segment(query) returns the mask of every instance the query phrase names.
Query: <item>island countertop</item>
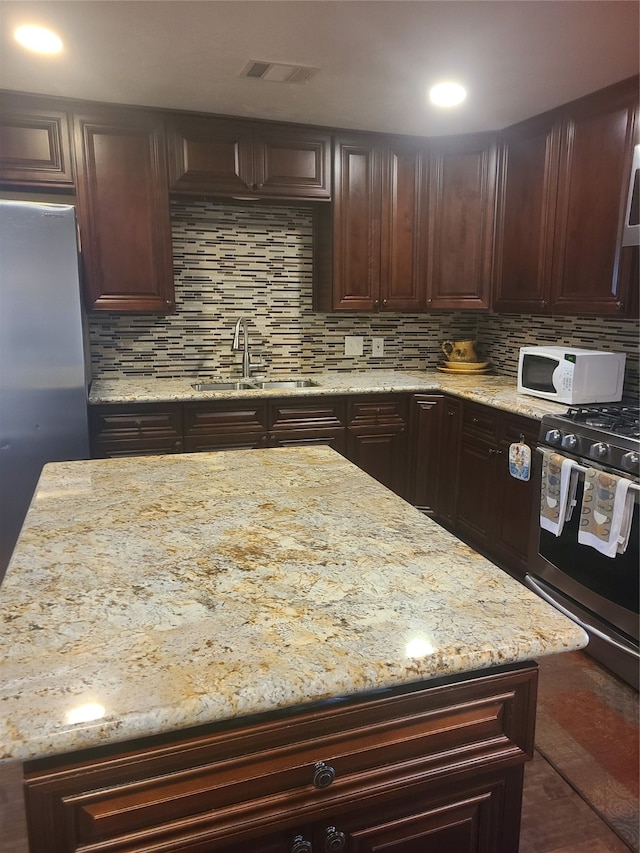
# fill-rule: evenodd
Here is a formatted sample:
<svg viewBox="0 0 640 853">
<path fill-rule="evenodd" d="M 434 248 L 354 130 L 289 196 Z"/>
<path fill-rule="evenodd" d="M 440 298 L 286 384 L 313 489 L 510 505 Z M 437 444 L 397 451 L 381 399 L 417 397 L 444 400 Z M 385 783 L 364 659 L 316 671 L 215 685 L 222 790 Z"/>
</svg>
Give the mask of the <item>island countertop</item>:
<svg viewBox="0 0 640 853">
<path fill-rule="evenodd" d="M 46 465 L 0 593 L 3 630 L 0 640 L 1 758 L 26 760 L 392 686 L 402 685 L 584 647 L 588 639 L 582 630 L 514 580 L 328 447 L 298 447 L 57 463 Z"/>
<path fill-rule="evenodd" d="M 89 397 L 90 404 L 150 403 L 164 402 L 187 402 L 241 398 L 303 396 L 405 392 L 414 393 L 446 393 L 527 417 L 541 419 L 544 414 L 566 412 L 567 406 L 531 396 L 517 393 L 517 383 L 513 377 L 491 374 L 471 376 L 446 374 L 433 369 L 404 371 L 396 370 L 373 369 L 358 371 L 335 371 L 299 374 L 296 378 L 307 378 L 319 384 L 305 388 L 208 391 L 196 390 L 192 385 L 211 377 L 156 378 L 150 377 L 110 379 L 98 378 L 92 384 Z M 230 377 L 217 377 L 223 382 Z M 275 378 L 289 378 L 285 375 Z"/>
</svg>

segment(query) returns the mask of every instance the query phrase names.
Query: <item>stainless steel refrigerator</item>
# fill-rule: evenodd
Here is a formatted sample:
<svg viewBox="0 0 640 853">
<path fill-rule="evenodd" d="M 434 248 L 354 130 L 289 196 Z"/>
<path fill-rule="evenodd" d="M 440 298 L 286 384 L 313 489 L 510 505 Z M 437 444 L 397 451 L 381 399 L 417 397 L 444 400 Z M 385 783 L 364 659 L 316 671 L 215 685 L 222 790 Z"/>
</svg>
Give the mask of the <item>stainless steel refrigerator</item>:
<svg viewBox="0 0 640 853">
<path fill-rule="evenodd" d="M 78 247 L 75 208 L 69 205 L 0 200 L 0 581 L 3 577 L 43 466 L 47 462 L 89 458 L 87 399 L 90 380 L 90 363 L 85 319 L 81 303 Z"/>
</svg>

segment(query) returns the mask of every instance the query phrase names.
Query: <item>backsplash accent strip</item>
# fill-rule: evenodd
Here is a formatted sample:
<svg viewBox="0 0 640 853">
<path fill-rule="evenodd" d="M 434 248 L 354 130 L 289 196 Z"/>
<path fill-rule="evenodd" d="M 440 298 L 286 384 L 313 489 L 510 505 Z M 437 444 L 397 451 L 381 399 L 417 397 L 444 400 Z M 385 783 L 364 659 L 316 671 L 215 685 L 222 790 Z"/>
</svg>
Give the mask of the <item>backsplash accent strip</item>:
<svg viewBox="0 0 640 853">
<path fill-rule="evenodd" d="M 523 343 L 552 342 L 625 351 L 628 355 L 626 393 L 638 393 L 638 322 L 601 319 L 547 318 L 450 312 L 425 315 L 378 314 L 368 315 L 320 314 L 312 310 L 312 207 L 231 205 L 206 200 L 171 202 L 177 312 L 167 316 L 94 313 L 89 318 L 93 378 L 229 376 L 241 372 L 241 353 L 231 352 L 232 329 L 238 316 L 248 317 L 252 352 L 262 351 L 266 369 L 272 372 L 387 369 L 422 369 L 435 366 L 441 359 L 440 344 L 446 338 L 478 338 L 480 352 L 492 360 L 498 372 L 515 376 L 518 349 Z M 344 357 L 344 338 L 346 334 L 364 336 L 363 357 Z M 371 336 L 384 337 L 384 357 L 371 357 Z"/>
</svg>

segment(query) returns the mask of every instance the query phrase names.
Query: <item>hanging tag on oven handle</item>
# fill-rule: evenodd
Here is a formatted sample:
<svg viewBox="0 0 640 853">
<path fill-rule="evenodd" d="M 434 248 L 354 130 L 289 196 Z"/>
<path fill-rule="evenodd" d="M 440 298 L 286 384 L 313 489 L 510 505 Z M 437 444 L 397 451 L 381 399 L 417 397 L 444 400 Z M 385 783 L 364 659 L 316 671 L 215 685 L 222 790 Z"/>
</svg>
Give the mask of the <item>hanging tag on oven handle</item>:
<svg viewBox="0 0 640 853">
<path fill-rule="evenodd" d="M 509 448 L 509 474 L 516 479 L 526 481 L 530 480 L 531 468 L 531 448 L 523 442 L 523 435 L 520 443 L 512 443 Z"/>
</svg>

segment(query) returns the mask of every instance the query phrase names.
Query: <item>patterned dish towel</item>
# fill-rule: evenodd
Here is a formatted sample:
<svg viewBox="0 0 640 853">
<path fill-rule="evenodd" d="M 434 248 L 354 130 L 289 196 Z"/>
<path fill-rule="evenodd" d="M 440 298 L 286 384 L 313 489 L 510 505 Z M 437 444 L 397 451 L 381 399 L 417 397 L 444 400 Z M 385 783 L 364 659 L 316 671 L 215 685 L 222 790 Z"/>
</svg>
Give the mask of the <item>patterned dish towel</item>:
<svg viewBox="0 0 640 853">
<path fill-rule="evenodd" d="M 561 533 L 565 522 L 570 520 L 576 501 L 576 493 L 578 478 L 578 472 L 574 467 L 573 461 L 564 457 L 560 454 L 543 449 L 540 509 L 540 526 L 558 537 Z"/>
<path fill-rule="evenodd" d="M 619 553 L 624 553 L 629 540 L 634 504 L 634 493 L 630 487 L 632 483 L 628 479 L 590 468 L 585 472 L 585 482 L 578 537 L 578 542 L 595 548 L 607 557 L 613 558 Z"/>
</svg>

